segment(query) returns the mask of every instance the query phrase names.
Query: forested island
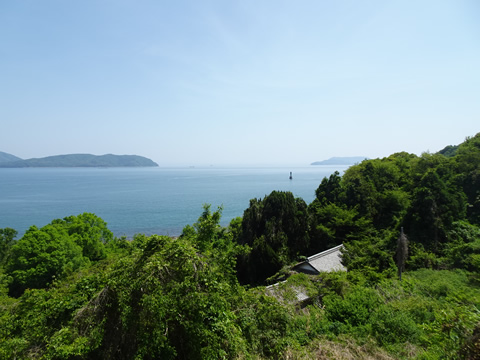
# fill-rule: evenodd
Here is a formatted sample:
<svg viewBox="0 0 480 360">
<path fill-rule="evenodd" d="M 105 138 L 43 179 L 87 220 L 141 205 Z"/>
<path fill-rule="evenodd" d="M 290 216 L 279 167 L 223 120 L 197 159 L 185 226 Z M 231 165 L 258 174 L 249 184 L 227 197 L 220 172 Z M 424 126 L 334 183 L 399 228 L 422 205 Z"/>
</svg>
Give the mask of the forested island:
<svg viewBox="0 0 480 360">
<path fill-rule="evenodd" d="M 51 156 L 42 158 L 35 158 L 23 160 L 10 154 L 5 153 L 1 153 L 0 162 L 0 168 L 14 168 L 37 167 L 154 167 L 159 165 L 148 158 L 136 155 L 117 155 L 109 154 L 103 155 L 81 154 L 72 154 Z"/>
<path fill-rule="evenodd" d="M 347 169 L 343 175 L 336 172 L 321 181 L 310 204 L 288 192 L 274 191 L 263 198 L 253 199 L 241 217 L 233 219 L 227 227 L 219 226 L 222 210 L 205 205 L 196 223 L 186 226 L 179 238 L 138 234 L 131 240 L 114 237 L 105 222 L 94 214 L 86 213 L 54 220 L 42 228 L 32 227 L 18 240 L 14 229 L 0 229 L 0 359 L 39 359 L 479 359 L 480 352 L 480 133 L 455 146 L 448 146 L 438 153 L 417 155 L 401 152 L 382 159 L 365 160 Z M 348 270 L 309 275 L 295 272 L 293 266 L 307 257 L 343 243 L 342 263 Z M 307 301 L 298 302 L 299 292 L 307 295 Z M 265 285 L 276 284 L 273 294 Z"/>
</svg>

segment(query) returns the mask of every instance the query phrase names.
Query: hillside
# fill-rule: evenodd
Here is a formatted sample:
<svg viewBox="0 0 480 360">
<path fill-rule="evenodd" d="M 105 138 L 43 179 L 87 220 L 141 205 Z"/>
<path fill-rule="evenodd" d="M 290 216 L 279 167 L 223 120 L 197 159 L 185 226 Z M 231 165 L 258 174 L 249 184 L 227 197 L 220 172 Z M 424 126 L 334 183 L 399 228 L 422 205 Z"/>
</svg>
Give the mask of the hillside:
<svg viewBox="0 0 480 360">
<path fill-rule="evenodd" d="M 88 154 L 71 154 L 67 155 L 63 155 L 51 156 L 43 158 L 33 158 L 31 159 L 11 161 L 0 163 L 0 167 L 7 168 L 42 167 L 153 167 L 158 166 L 158 164 L 147 158 L 135 155 L 117 155 L 109 154 L 100 156 Z"/>
<path fill-rule="evenodd" d="M 10 162 L 17 161 L 21 161 L 22 159 L 18 157 L 8 153 L 2 152 L 0 150 L 0 163 Z"/>
</svg>

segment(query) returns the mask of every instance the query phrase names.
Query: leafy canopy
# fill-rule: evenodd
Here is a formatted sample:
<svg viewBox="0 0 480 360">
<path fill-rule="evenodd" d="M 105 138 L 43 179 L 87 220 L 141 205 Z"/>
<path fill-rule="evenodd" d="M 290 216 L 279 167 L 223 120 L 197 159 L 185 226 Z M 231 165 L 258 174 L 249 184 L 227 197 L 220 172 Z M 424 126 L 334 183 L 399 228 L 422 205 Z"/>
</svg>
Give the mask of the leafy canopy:
<svg viewBox="0 0 480 360">
<path fill-rule="evenodd" d="M 18 297 L 26 288 L 44 288 L 54 280 L 72 272 L 82 266 L 106 257 L 104 243 L 114 238 L 105 222 L 94 214 L 85 213 L 77 216 L 69 216 L 62 220 L 58 219 L 54 220 L 49 224 L 39 229 L 33 225 L 11 248 L 11 253 L 6 266 L 6 273 L 12 277 L 10 288 L 10 293 Z"/>
</svg>

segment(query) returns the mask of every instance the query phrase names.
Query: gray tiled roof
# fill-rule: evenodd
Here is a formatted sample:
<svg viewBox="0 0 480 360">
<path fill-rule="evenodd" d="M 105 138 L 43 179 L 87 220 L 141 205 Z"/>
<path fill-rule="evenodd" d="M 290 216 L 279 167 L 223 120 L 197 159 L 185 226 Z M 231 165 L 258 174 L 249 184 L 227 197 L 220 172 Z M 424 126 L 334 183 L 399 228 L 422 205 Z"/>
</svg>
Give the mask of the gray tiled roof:
<svg viewBox="0 0 480 360">
<path fill-rule="evenodd" d="M 307 260 L 295 266 L 295 270 L 302 272 L 311 273 L 327 272 L 331 271 L 340 270 L 346 271 L 346 268 L 342 265 L 341 260 L 341 254 L 340 250 L 344 245 L 340 245 L 335 247 L 314 255 L 307 258 Z"/>
<path fill-rule="evenodd" d="M 346 271 L 346 268 L 341 263 L 341 254 L 340 250 L 344 245 L 340 245 L 335 247 L 314 255 L 307 258 L 307 260 L 294 266 L 292 270 L 309 274 L 317 274 L 321 272 L 326 272 L 338 270 Z M 266 292 L 267 294 L 275 297 L 280 300 L 285 301 L 281 287 L 288 282 L 284 281 L 266 287 Z M 302 306 L 310 300 L 305 289 L 300 286 L 294 286 L 289 288 L 295 292 L 296 302 Z"/>
</svg>

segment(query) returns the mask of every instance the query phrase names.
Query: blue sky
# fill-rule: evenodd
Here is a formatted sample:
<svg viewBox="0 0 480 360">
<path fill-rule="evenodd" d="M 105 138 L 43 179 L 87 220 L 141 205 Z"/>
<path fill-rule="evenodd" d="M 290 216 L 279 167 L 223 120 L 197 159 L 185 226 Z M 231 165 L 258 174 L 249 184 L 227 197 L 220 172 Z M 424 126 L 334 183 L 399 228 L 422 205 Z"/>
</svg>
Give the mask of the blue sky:
<svg viewBox="0 0 480 360">
<path fill-rule="evenodd" d="M 146 156 L 163 166 L 218 165 L 304 165 L 334 156 L 384 157 L 400 150 L 420 154 L 425 151 L 435 152 L 450 144 L 457 144 L 480 131 L 480 2 L 476 0 L 284 1 L 280 0 L 204 1 L 84 0 L 80 1 L 20 0 L 0 2 L 0 150 L 25 158 L 71 153 L 116 154 L 136 154 Z"/>
</svg>

